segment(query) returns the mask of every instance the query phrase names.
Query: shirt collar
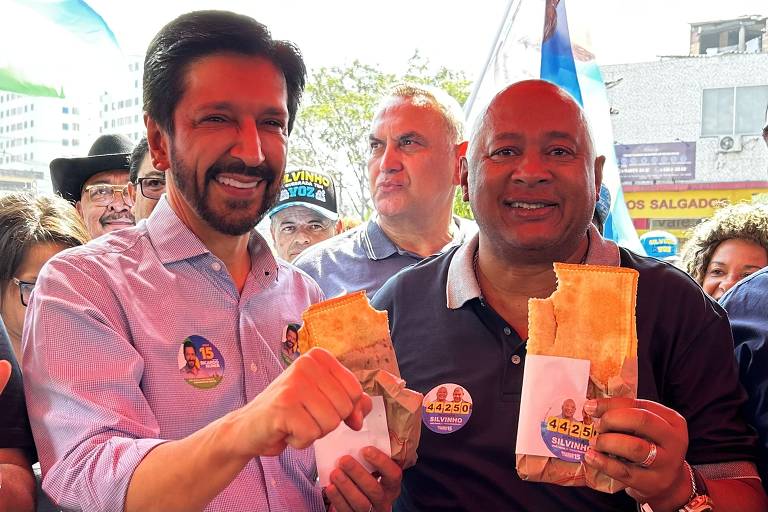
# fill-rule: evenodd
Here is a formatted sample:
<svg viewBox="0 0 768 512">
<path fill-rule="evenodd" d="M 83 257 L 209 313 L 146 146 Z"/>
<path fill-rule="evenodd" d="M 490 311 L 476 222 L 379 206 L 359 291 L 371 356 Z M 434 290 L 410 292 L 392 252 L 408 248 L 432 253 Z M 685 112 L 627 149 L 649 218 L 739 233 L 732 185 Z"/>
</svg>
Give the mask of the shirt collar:
<svg viewBox="0 0 768 512">
<path fill-rule="evenodd" d="M 161 262 L 166 264 L 180 261 L 211 253 L 208 248 L 181 220 L 168 203 L 165 195 L 163 195 L 150 216 L 146 221 L 146 228 L 151 242 Z M 248 246 L 251 259 L 251 271 L 258 276 L 263 274 L 271 281 L 277 278 L 277 262 L 265 239 L 255 229 L 250 231 Z"/>
<path fill-rule="evenodd" d="M 404 255 L 408 255 L 418 259 L 423 259 L 418 255 L 404 250 L 395 245 L 379 225 L 377 221 L 378 217 L 375 217 L 368 221 L 362 234 L 363 242 L 367 257 L 371 260 L 379 260 L 387 258 L 396 253 Z M 451 246 L 461 244 L 467 237 L 468 231 L 467 226 L 469 222 L 454 216 L 452 221 L 453 223 L 453 239 L 440 252 L 444 251 Z"/>
<path fill-rule="evenodd" d="M 449 265 L 446 290 L 447 307 L 451 309 L 459 308 L 468 301 L 481 296 L 481 290 L 474 269 L 474 256 L 479 244 L 479 233 L 457 249 Z M 603 238 L 594 225 L 590 224 L 587 234 L 589 238 L 589 246 L 585 262 L 589 265 L 620 266 L 620 256 L 617 245 L 613 242 Z"/>
</svg>

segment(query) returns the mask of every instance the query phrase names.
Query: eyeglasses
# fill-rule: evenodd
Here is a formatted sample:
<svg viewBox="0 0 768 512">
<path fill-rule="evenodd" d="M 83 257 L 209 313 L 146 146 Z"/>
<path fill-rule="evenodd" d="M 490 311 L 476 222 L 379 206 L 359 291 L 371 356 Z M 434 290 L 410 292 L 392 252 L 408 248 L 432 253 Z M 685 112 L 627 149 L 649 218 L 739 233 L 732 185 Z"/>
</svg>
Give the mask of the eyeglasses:
<svg viewBox="0 0 768 512">
<path fill-rule="evenodd" d="M 138 178 L 139 187 L 143 196 L 150 199 L 159 199 L 164 192 L 166 182 L 165 178 L 151 177 Z"/>
<path fill-rule="evenodd" d="M 20 299 L 23 306 L 27 306 L 36 283 L 32 282 L 22 281 L 15 277 L 11 280 L 19 287 L 20 293 Z"/>
<path fill-rule="evenodd" d="M 93 184 L 85 187 L 83 190 L 88 193 L 88 196 L 91 202 L 100 206 L 107 206 L 113 202 L 115 193 L 120 193 L 125 204 L 129 206 L 133 206 L 133 202 L 127 192 L 128 185 L 97 184 Z"/>
</svg>

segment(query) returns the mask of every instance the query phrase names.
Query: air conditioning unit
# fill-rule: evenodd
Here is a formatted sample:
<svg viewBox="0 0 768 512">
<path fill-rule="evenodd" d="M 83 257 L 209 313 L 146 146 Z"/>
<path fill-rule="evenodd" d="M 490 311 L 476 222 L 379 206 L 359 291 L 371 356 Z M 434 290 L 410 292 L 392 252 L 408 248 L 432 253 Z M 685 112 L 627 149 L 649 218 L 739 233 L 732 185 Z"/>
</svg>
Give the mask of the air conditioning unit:
<svg viewBox="0 0 768 512">
<path fill-rule="evenodd" d="M 742 150 L 742 141 L 740 135 L 726 135 L 718 137 L 718 142 L 717 151 L 722 153 L 733 152 L 738 152 Z"/>
</svg>

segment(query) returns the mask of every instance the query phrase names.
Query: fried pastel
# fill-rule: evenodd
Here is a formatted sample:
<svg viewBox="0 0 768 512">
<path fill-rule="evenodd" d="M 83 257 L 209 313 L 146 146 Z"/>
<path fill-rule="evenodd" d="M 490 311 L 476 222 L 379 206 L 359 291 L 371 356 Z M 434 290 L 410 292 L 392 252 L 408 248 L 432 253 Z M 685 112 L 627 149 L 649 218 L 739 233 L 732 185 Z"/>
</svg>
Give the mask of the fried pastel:
<svg viewBox="0 0 768 512">
<path fill-rule="evenodd" d="M 548 299 L 529 299 L 529 338 L 527 344 L 527 353 L 532 354 L 587 359 L 591 361 L 590 376 L 602 385 L 607 386 L 609 379 L 619 375 L 625 359 L 637 356 L 637 338 L 635 313 L 638 278 L 639 274 L 636 270 L 618 267 L 554 263 L 554 267 L 558 282 L 557 289 Z"/>
<path fill-rule="evenodd" d="M 303 325 L 299 332 L 299 351 L 305 353 L 314 346 L 325 348 L 338 358 L 348 353 L 381 343 L 391 344 L 388 323 L 388 317 L 386 311 L 378 311 L 372 308 L 363 290 L 327 300 L 310 306 L 302 315 Z"/>
</svg>

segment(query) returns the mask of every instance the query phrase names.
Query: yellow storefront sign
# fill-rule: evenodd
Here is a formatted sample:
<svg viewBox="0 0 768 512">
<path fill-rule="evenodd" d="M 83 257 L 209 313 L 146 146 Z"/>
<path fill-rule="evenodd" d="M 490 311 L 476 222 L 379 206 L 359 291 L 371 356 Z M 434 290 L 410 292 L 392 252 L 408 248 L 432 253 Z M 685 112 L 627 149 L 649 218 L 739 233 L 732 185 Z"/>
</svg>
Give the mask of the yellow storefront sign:
<svg viewBox="0 0 768 512">
<path fill-rule="evenodd" d="M 745 201 L 752 201 L 753 197 L 768 193 L 768 189 L 760 188 L 752 189 L 704 190 L 624 192 L 625 201 L 631 217 L 641 219 L 670 219 L 703 218 L 709 217 L 724 203 L 735 203 Z"/>
</svg>

